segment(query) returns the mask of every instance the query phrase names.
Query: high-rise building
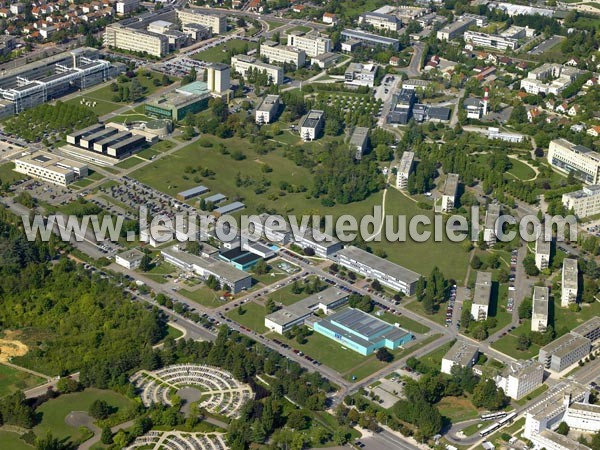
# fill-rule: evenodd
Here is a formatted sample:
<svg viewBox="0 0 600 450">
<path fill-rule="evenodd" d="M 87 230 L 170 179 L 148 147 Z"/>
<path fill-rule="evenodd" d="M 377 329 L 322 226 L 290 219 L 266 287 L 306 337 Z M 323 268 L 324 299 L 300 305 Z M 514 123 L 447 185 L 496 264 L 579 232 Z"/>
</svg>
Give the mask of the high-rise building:
<svg viewBox="0 0 600 450">
<path fill-rule="evenodd" d="M 600 184 L 600 154 L 584 146 L 572 143 L 564 139 L 560 138 L 551 141 L 549 147 L 547 158 L 548 162 L 554 167 L 565 173 L 573 173 L 574 177 L 584 182 L 593 185 Z"/>
<path fill-rule="evenodd" d="M 314 57 L 331 52 L 332 48 L 332 41 L 328 38 L 316 35 L 306 35 L 301 32 L 291 32 L 287 34 L 287 45 L 304 51 L 307 56 Z"/>
</svg>

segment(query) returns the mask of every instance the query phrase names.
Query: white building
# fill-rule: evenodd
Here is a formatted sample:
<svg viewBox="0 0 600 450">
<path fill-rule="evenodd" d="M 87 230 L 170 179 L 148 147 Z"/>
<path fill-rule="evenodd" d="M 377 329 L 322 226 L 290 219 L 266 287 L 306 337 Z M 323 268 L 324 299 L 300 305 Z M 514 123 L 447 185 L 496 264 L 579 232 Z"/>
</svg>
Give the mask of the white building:
<svg viewBox="0 0 600 450">
<path fill-rule="evenodd" d="M 417 283 L 421 276 L 417 273 L 399 265 L 361 249 L 350 245 L 345 247 L 332 256 L 331 259 L 340 265 L 363 276 L 377 281 L 382 285 L 386 286 L 396 291 L 402 292 L 406 295 L 410 295 L 414 294 Z"/>
<path fill-rule="evenodd" d="M 140 265 L 141 261 L 145 254 L 136 249 L 131 249 L 116 255 L 115 258 L 115 262 L 120 265 L 130 270 L 137 269 Z"/>
<path fill-rule="evenodd" d="M 26 154 L 14 160 L 15 166 L 14 171 L 18 172 L 37 179 L 59 185 L 66 186 L 76 180 L 88 175 L 88 165 L 58 156 L 51 153 L 41 151 L 31 154 Z"/>
<path fill-rule="evenodd" d="M 246 80 L 249 70 L 263 72 L 267 74 L 271 84 L 279 85 L 283 83 L 284 75 L 282 67 L 266 64 L 256 59 L 255 57 L 240 54 L 231 57 L 231 66 L 234 71 L 239 73 Z"/>
<path fill-rule="evenodd" d="M 458 174 L 448 173 L 443 188 L 441 191 L 442 196 L 441 199 L 441 212 L 449 212 L 453 210 L 455 206 L 457 193 L 458 192 L 459 176 Z"/>
<path fill-rule="evenodd" d="M 481 47 L 492 48 L 503 51 L 508 50 L 516 50 L 519 46 L 519 39 L 525 38 L 526 32 L 524 27 L 511 26 L 506 30 L 499 34 L 490 34 L 473 31 L 465 31 L 464 36 L 464 40 L 476 47 Z"/>
<path fill-rule="evenodd" d="M 303 50 L 299 50 L 293 47 L 279 45 L 279 44 L 273 41 L 266 41 L 260 45 L 260 55 L 264 58 L 266 58 L 269 63 L 280 63 L 282 64 L 287 63 L 292 64 L 297 68 L 303 67 L 306 62 L 306 54 Z"/>
<path fill-rule="evenodd" d="M 177 16 L 182 24 L 197 24 L 205 26 L 211 30 L 213 34 L 224 34 L 227 30 L 227 18 L 225 15 L 208 13 L 201 10 L 187 9 L 177 10 Z"/>
<path fill-rule="evenodd" d="M 486 134 L 489 140 L 500 140 L 505 142 L 518 143 L 525 141 L 525 135 L 519 133 L 507 132 L 500 131 L 500 129 L 495 127 L 488 127 Z"/>
<path fill-rule="evenodd" d="M 410 175 L 413 166 L 415 153 L 410 151 L 404 151 L 397 170 L 397 177 L 396 184 L 397 188 L 402 189 L 406 189 L 408 186 L 408 179 Z"/>
<path fill-rule="evenodd" d="M 301 120 L 299 125 L 301 138 L 305 141 L 312 141 L 318 138 L 324 126 L 324 111 L 320 110 L 310 110 Z"/>
<path fill-rule="evenodd" d="M 437 39 L 442 40 L 448 41 L 458 37 L 462 36 L 469 27 L 474 26 L 484 26 L 484 20 L 473 15 L 465 14 L 452 23 L 448 24 L 438 31 L 436 35 Z"/>
<path fill-rule="evenodd" d="M 563 194 L 562 199 L 562 204 L 568 211 L 572 211 L 579 218 L 583 218 L 595 215 L 600 213 L 600 185 L 589 185 L 580 190 Z"/>
<path fill-rule="evenodd" d="M 363 154 L 367 151 L 369 143 L 369 131 L 370 131 L 368 127 L 355 127 L 353 131 L 349 142 L 350 146 L 355 152 L 355 159 L 359 160 L 362 159 Z"/>
<path fill-rule="evenodd" d="M 292 239 L 292 234 L 289 225 L 282 216 L 265 214 L 258 216 L 250 216 L 249 221 L 253 229 L 249 231 L 264 237 L 270 242 L 282 245 L 287 245 Z"/>
<path fill-rule="evenodd" d="M 452 374 L 452 368 L 456 365 L 471 368 L 477 361 L 479 354 L 479 350 L 477 346 L 462 340 L 457 340 L 451 349 L 443 356 L 441 363 L 441 372 L 450 375 Z"/>
<path fill-rule="evenodd" d="M 535 251 L 535 264 L 537 268 L 541 271 L 549 267 L 550 262 L 551 248 L 551 240 L 546 239 L 544 227 L 542 226 L 540 230 L 539 234 L 536 240 Z"/>
<path fill-rule="evenodd" d="M 569 305 L 577 302 L 578 290 L 578 263 L 576 259 L 566 258 L 563 261 L 561 291 L 561 307 L 568 307 Z"/>
<path fill-rule="evenodd" d="M 582 71 L 576 68 L 552 63 L 546 63 L 530 71 L 525 79 L 521 80 L 520 87 L 530 94 L 551 94 L 558 95 L 575 80 L 578 76 L 582 74 Z"/>
<path fill-rule="evenodd" d="M 256 110 L 255 115 L 255 120 L 257 124 L 266 124 L 270 123 L 277 117 L 279 110 L 281 106 L 280 95 L 267 95 L 261 102 Z"/>
<path fill-rule="evenodd" d="M 375 78 L 377 71 L 377 64 L 363 64 L 355 62 L 351 62 L 345 72 L 345 85 L 350 86 L 365 86 L 372 87 L 374 86 Z"/>
<path fill-rule="evenodd" d="M 296 244 L 304 249 L 308 248 L 312 248 L 317 256 L 323 258 L 327 258 L 342 248 L 342 243 L 334 237 L 313 228 L 307 228 L 304 230 L 298 230 L 298 233 L 293 234 L 292 238 Z"/>
<path fill-rule="evenodd" d="M 492 288 L 492 272 L 484 272 L 478 271 L 476 279 L 474 293 L 471 309 L 471 314 L 475 321 L 480 321 L 487 320 Z"/>
<path fill-rule="evenodd" d="M 540 349 L 538 356 L 538 360 L 548 369 L 554 372 L 560 373 L 577 362 L 589 355 L 591 348 L 591 340 L 578 334 L 570 332 L 556 339 Z"/>
<path fill-rule="evenodd" d="M 300 32 L 292 32 L 287 35 L 287 45 L 304 51 L 309 57 L 315 57 L 332 51 L 332 42 L 329 38 L 316 35 L 306 35 Z"/>
<path fill-rule="evenodd" d="M 219 96 L 226 94 L 230 91 L 231 84 L 230 75 L 230 68 L 228 65 L 220 63 L 213 63 L 207 67 L 207 82 L 208 88 L 212 94 Z"/>
<path fill-rule="evenodd" d="M 379 30 L 385 30 L 397 32 L 401 27 L 401 21 L 395 15 L 383 14 L 375 12 L 368 12 L 362 14 L 359 18 L 359 24 L 365 23 L 374 27 Z"/>
<path fill-rule="evenodd" d="M 565 413 L 563 420 L 573 430 L 597 433 L 600 429 L 600 405 L 579 402 L 575 402 L 568 407 Z"/>
<path fill-rule="evenodd" d="M 135 11 L 139 6 L 139 0 L 120 0 L 115 3 L 116 14 L 120 15 L 124 15 L 129 14 Z"/>
<path fill-rule="evenodd" d="M 551 140 L 549 147 L 547 158 L 550 164 L 565 173 L 573 172 L 574 176 L 587 184 L 595 185 L 600 183 L 600 154 L 584 146 L 572 143 L 562 138 Z"/>
<path fill-rule="evenodd" d="M 536 389 L 542 385 L 544 376 L 544 369 L 543 365 L 536 361 L 517 361 L 519 362 L 510 363 L 501 374 L 496 377 L 495 380 L 498 388 L 502 388 L 506 395 L 516 400 L 520 399 Z"/>
<path fill-rule="evenodd" d="M 544 286 L 534 286 L 533 293 L 533 300 L 531 328 L 531 331 L 536 332 L 544 332 L 547 330 L 549 317 L 549 289 Z"/>
<path fill-rule="evenodd" d="M 104 35 L 104 46 L 147 54 L 161 58 L 169 53 L 169 40 L 167 36 L 160 34 L 138 29 L 131 28 L 124 26 L 119 23 L 115 23 L 106 27 Z"/>
<path fill-rule="evenodd" d="M 496 203 L 497 204 L 490 204 L 487 209 L 485 219 L 483 234 L 484 241 L 489 247 L 494 246 L 497 241 L 497 235 L 499 230 L 497 230 L 497 222 L 500 215 L 500 205 Z"/>
</svg>

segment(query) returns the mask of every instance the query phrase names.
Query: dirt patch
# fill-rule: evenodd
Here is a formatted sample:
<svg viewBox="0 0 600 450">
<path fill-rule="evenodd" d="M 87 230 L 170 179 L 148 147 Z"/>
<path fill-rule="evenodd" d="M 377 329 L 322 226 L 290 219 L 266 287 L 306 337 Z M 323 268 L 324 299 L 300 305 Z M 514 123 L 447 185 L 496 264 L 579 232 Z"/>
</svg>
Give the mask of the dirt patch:
<svg viewBox="0 0 600 450">
<path fill-rule="evenodd" d="M 28 353 L 29 348 L 25 344 L 18 340 L 8 339 L 0 339 L 0 362 L 7 362 L 13 357 L 19 356 L 23 356 Z M 9 332 L 5 332 L 5 335 L 8 336 Z"/>
</svg>

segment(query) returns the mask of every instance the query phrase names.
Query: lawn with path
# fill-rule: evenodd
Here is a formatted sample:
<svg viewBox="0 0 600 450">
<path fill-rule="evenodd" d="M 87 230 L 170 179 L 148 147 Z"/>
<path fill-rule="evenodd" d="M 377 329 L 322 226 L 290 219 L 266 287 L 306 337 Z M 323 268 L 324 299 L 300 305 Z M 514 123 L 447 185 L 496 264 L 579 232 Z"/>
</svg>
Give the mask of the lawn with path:
<svg viewBox="0 0 600 450">
<path fill-rule="evenodd" d="M 44 379 L 38 377 L 17 369 L 1 364 L 0 365 L 0 398 L 19 390 L 25 390 L 45 383 Z"/>
</svg>

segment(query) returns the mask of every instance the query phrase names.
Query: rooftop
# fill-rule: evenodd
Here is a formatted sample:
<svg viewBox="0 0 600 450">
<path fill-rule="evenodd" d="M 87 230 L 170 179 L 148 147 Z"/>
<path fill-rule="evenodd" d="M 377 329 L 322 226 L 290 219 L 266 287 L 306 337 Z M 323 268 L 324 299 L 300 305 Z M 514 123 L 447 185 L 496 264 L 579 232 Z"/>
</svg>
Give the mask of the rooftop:
<svg viewBox="0 0 600 450">
<path fill-rule="evenodd" d="M 368 137 L 369 132 L 369 128 L 365 127 L 355 127 L 352 134 L 350 141 L 350 144 L 354 146 L 363 146 Z"/>
<path fill-rule="evenodd" d="M 584 323 L 578 326 L 571 330 L 571 334 L 575 334 L 580 336 L 584 336 L 600 328 L 600 316 L 595 316 L 590 319 Z"/>
<path fill-rule="evenodd" d="M 445 181 L 442 193 L 443 195 L 452 196 L 456 196 L 459 180 L 459 174 L 448 173 Z"/>
<path fill-rule="evenodd" d="M 540 433 L 541 436 L 551 441 L 556 444 L 562 448 L 566 448 L 570 450 L 590 450 L 589 447 L 574 440 L 550 430 L 546 429 Z"/>
<path fill-rule="evenodd" d="M 549 291 L 547 287 L 543 286 L 534 286 L 533 295 L 533 318 L 539 315 L 546 316 L 547 318 L 549 311 Z"/>
<path fill-rule="evenodd" d="M 132 262 L 143 259 L 144 253 L 136 249 L 131 249 L 116 255 L 119 257 L 129 262 Z"/>
<path fill-rule="evenodd" d="M 214 273 L 232 283 L 243 280 L 251 276 L 249 274 L 234 267 L 226 262 L 211 258 L 207 258 L 191 254 L 181 250 L 179 250 L 177 246 L 174 246 L 161 250 L 161 253 L 181 261 L 189 265 L 194 265 L 210 272 Z"/>
<path fill-rule="evenodd" d="M 492 283 L 492 272 L 484 272 L 478 271 L 477 275 L 474 292 L 473 304 L 482 305 L 489 305 L 491 295 Z"/>
<path fill-rule="evenodd" d="M 311 128 L 315 128 L 324 115 L 324 111 L 320 110 L 310 110 L 304 117 L 301 121 L 300 126 L 301 127 Z"/>
<path fill-rule="evenodd" d="M 453 362 L 462 366 L 467 366 L 472 360 L 474 356 L 479 350 L 478 346 L 469 343 L 463 340 L 458 340 L 450 349 L 444 356 L 443 359 L 453 361 Z"/>
<path fill-rule="evenodd" d="M 418 281 L 420 277 L 419 274 L 401 266 L 354 246 L 347 246 L 335 254 L 339 257 L 342 256 L 358 262 L 367 266 L 376 271 L 378 271 L 396 279 L 408 283 L 413 283 Z"/>
<path fill-rule="evenodd" d="M 349 296 L 349 294 L 331 286 L 330 288 L 305 298 L 291 305 L 284 307 L 280 310 L 268 315 L 267 318 L 273 322 L 282 325 L 310 314 L 316 309 L 319 304 L 325 305 L 327 307 L 339 301 L 343 300 Z"/>
<path fill-rule="evenodd" d="M 540 351 L 544 351 L 548 354 L 554 355 L 561 358 L 567 355 L 577 348 L 590 344 L 590 340 L 577 334 L 568 333 L 556 339 L 540 349 Z"/>
<path fill-rule="evenodd" d="M 562 284 L 562 288 L 575 289 L 578 287 L 578 261 L 574 259 L 568 258 L 563 259 Z"/>
<path fill-rule="evenodd" d="M 194 196 L 196 195 L 200 195 L 208 191 L 210 189 L 202 185 L 200 185 L 195 187 L 182 191 L 177 194 L 177 196 L 188 197 Z"/>
<path fill-rule="evenodd" d="M 414 152 L 410 151 L 405 151 L 402 156 L 400 162 L 398 166 L 398 172 L 404 174 L 408 173 L 410 170 L 412 166 L 414 159 Z"/>
<path fill-rule="evenodd" d="M 545 234 L 545 230 L 542 228 L 536 241 L 536 243 L 535 250 L 536 254 L 549 255 L 551 250 L 551 243 L 548 239 L 547 241 Z"/>
<path fill-rule="evenodd" d="M 76 161 L 64 158 L 48 152 L 39 151 L 31 154 L 22 156 L 15 160 L 35 165 L 39 167 L 47 168 L 59 173 L 67 174 L 72 172 L 73 169 L 78 169 L 87 168 L 86 164 Z"/>
</svg>

